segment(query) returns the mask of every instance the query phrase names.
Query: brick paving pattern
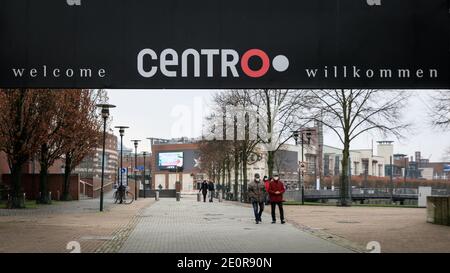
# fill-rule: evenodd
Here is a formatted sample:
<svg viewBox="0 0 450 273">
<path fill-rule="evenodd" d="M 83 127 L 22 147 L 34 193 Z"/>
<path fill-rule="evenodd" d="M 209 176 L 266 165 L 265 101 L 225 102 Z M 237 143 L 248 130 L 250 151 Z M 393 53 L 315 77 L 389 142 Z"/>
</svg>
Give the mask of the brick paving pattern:
<svg viewBox="0 0 450 273">
<path fill-rule="evenodd" d="M 117 241 L 115 236 L 127 228 L 132 223 L 137 211 L 143 207 L 147 206 L 155 201 L 148 199 L 140 199 L 130 205 L 119 205 L 113 204 L 112 193 L 107 193 L 104 199 L 104 212 L 99 212 L 99 199 L 91 199 L 68 202 L 57 202 L 51 205 L 40 205 L 36 208 L 18 210 L 0 209 L 0 252 L 27 253 L 58 253 L 71 252 L 65 248 L 68 242 L 73 241 L 79 242 L 81 246 L 81 252 L 95 252 L 111 241 Z"/>
<path fill-rule="evenodd" d="M 290 224 L 281 225 L 280 223 L 272 224 L 268 215 L 264 215 L 262 224 L 256 225 L 253 220 L 251 208 L 226 202 L 222 203 L 197 202 L 194 196 L 184 196 L 179 203 L 173 199 L 162 199 L 144 210 L 137 216 L 137 225 L 123 245 L 119 252 L 150 252 L 177 253 L 181 252 L 194 253 L 205 253 L 209 252 L 218 253 L 249 253 L 296 252 L 352 252 L 349 249 L 302 231 Z"/>
<path fill-rule="evenodd" d="M 365 249 L 368 243 L 372 241 L 380 242 L 381 252 L 394 253 L 409 253 L 450 252 L 450 226 L 437 225 L 431 224 L 426 222 L 426 208 L 420 208 L 370 207 L 347 207 L 345 208 L 333 206 L 285 206 L 288 221 L 298 226 L 302 229 L 308 229 L 318 234 L 322 233 L 331 234 L 336 240 L 347 240 L 352 247 Z"/>
</svg>

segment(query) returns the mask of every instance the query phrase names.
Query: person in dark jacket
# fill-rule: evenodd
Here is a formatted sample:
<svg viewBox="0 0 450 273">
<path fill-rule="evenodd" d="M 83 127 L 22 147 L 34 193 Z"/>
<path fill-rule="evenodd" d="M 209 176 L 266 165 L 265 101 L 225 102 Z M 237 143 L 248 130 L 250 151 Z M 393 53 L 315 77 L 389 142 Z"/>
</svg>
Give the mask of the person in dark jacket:
<svg viewBox="0 0 450 273">
<path fill-rule="evenodd" d="M 279 175 L 276 173 L 274 173 L 273 179 L 270 183 L 269 188 L 269 192 L 271 207 L 272 220 L 272 224 L 276 224 L 276 216 L 275 211 L 277 204 L 279 208 L 281 224 L 285 223 L 284 219 L 283 200 L 283 193 L 285 192 L 285 188 L 283 182 L 279 179 Z"/>
<path fill-rule="evenodd" d="M 204 202 L 206 202 L 206 198 L 208 191 L 208 184 L 206 180 L 204 180 L 201 184 L 199 192 L 202 192 L 203 196 Z"/>
<path fill-rule="evenodd" d="M 209 202 L 213 202 L 213 198 L 215 190 L 214 182 L 210 181 L 208 185 L 209 195 Z"/>
<path fill-rule="evenodd" d="M 261 217 L 264 209 L 265 194 L 265 187 L 264 183 L 260 181 L 260 176 L 257 172 L 255 175 L 254 181 L 251 182 L 248 187 L 248 197 L 252 204 L 254 212 L 256 225 L 257 224 L 258 224 L 262 221 Z"/>
<path fill-rule="evenodd" d="M 265 205 L 269 205 L 270 202 L 269 197 L 269 189 L 270 181 L 268 177 L 266 176 L 264 176 L 263 180 L 265 187 L 265 192 L 266 190 L 265 197 Z"/>
</svg>

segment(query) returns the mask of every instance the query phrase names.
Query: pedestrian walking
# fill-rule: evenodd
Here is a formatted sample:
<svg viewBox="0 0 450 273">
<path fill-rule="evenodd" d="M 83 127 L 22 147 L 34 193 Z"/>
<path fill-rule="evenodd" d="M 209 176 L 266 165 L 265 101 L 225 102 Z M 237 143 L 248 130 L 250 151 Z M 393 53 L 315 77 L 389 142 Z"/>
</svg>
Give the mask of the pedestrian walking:
<svg viewBox="0 0 450 273">
<path fill-rule="evenodd" d="M 215 187 L 214 182 L 210 181 L 208 185 L 209 195 L 209 202 L 213 202 L 214 193 L 215 191 Z"/>
<path fill-rule="evenodd" d="M 265 185 L 260 180 L 260 176 L 257 172 L 254 177 L 254 180 L 249 184 L 248 189 L 248 197 L 252 204 L 254 212 L 256 225 L 257 224 L 258 224 L 262 221 L 261 217 L 264 209 L 265 194 L 266 196 Z"/>
<path fill-rule="evenodd" d="M 276 215 L 275 210 L 277 205 L 278 206 L 280 215 L 281 224 L 285 223 L 284 217 L 283 202 L 283 193 L 285 192 L 285 188 L 283 182 L 279 179 L 279 175 L 276 173 L 274 173 L 273 178 L 269 185 L 269 191 L 271 207 L 272 220 L 272 224 L 276 224 Z"/>
<path fill-rule="evenodd" d="M 202 192 L 204 202 L 206 202 L 206 198 L 208 191 L 208 183 L 205 179 L 201 184 L 199 192 Z"/>
<path fill-rule="evenodd" d="M 265 188 L 265 205 L 269 205 L 270 201 L 269 193 L 269 189 L 270 181 L 268 177 L 266 176 L 264 176 L 263 180 Z"/>
</svg>

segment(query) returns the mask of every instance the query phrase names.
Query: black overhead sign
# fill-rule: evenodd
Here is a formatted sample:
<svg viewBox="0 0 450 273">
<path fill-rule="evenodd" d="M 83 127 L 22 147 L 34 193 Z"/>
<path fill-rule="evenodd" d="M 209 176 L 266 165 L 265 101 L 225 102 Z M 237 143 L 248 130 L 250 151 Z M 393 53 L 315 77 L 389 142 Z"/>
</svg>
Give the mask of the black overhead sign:
<svg viewBox="0 0 450 273">
<path fill-rule="evenodd" d="M 394 88 L 450 88 L 450 0 L 187 0 L 0 0 L 0 87 L 143 88 Z"/>
</svg>

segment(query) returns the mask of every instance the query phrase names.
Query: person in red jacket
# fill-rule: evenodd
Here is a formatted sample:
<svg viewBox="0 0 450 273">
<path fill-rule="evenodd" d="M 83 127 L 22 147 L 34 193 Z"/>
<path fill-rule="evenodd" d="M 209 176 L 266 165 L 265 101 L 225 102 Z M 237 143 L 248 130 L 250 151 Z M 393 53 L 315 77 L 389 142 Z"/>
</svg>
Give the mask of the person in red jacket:
<svg viewBox="0 0 450 273">
<path fill-rule="evenodd" d="M 284 219 L 283 200 L 283 193 L 285 192 L 285 188 L 283 182 L 279 179 L 279 175 L 276 173 L 274 173 L 273 178 L 269 185 L 269 192 L 271 207 L 272 220 L 272 224 L 276 224 L 276 216 L 275 211 L 277 204 L 279 208 L 281 224 L 285 223 Z"/>
</svg>

